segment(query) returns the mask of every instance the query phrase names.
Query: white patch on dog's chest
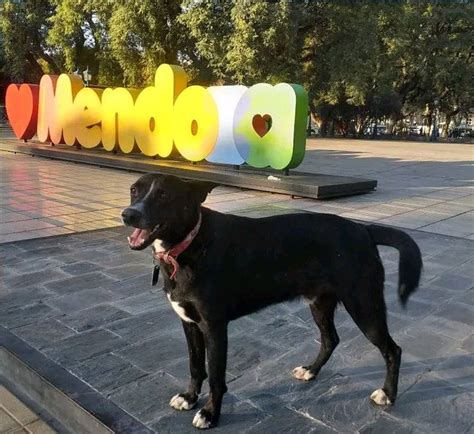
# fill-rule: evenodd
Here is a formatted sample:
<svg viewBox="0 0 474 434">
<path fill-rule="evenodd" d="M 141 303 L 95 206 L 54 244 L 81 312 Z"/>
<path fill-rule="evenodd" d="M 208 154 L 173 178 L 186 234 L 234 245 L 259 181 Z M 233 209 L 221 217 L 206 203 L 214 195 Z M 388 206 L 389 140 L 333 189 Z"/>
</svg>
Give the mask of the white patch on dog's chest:
<svg viewBox="0 0 474 434">
<path fill-rule="evenodd" d="M 152 244 L 155 252 L 163 252 L 166 250 L 163 246 L 162 241 L 163 240 L 155 239 Z"/>
<path fill-rule="evenodd" d="M 180 306 L 179 302 L 172 301 L 171 298 L 170 294 L 167 294 L 167 296 L 170 302 L 172 307 L 177 314 L 183 321 L 190 322 L 196 322 L 186 316 L 186 312 L 185 309 Z"/>
</svg>

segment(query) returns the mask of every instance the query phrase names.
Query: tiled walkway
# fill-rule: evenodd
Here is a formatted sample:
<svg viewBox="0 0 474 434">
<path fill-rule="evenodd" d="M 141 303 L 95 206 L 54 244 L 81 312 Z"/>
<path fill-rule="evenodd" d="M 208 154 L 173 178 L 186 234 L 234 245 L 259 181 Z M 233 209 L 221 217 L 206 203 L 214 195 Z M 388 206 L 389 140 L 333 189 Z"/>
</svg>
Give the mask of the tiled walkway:
<svg viewBox="0 0 474 434">
<path fill-rule="evenodd" d="M 328 211 L 350 218 L 375 222 L 434 233 L 474 239 L 474 187 L 473 178 L 474 146 L 466 144 L 386 141 L 313 139 L 308 141 L 306 157 L 299 169 L 306 171 L 351 176 L 363 176 L 378 180 L 377 192 L 373 194 L 334 200 L 331 204 L 335 205 L 333 209 L 325 207 Z"/>
<path fill-rule="evenodd" d="M 57 432 L 50 427 L 8 390 L 4 387 L 0 385 L 0 433 L 5 434 L 53 434 Z"/>
<path fill-rule="evenodd" d="M 225 212 L 273 203 L 283 208 L 333 213 L 350 218 L 459 237 L 474 239 L 474 196 L 472 178 L 473 149 L 471 145 L 422 143 L 319 140 L 311 140 L 301 170 L 331 174 L 372 177 L 378 180 L 379 186 L 375 193 L 326 201 L 291 199 L 287 196 L 222 187 L 215 189 L 206 202 L 206 206 Z M 120 225 L 120 211 L 128 203 L 128 186 L 140 175 L 127 172 L 32 157 L 0 151 L 0 243 L 5 242 L 110 227 Z"/>
<path fill-rule="evenodd" d="M 342 307 L 338 309 L 335 323 L 342 342 L 315 381 L 303 384 L 291 377 L 291 368 L 308 363 L 319 349 L 319 335 L 307 304 L 302 301 L 280 304 L 230 323 L 227 379 L 229 390 L 224 399 L 221 424 L 214 432 L 227 434 L 256 433 L 429 433 L 450 434 L 473 433 L 472 415 L 474 388 L 473 351 L 473 241 L 416 231 L 410 231 L 422 250 L 425 264 L 421 287 L 409 301 L 406 310 L 400 307 L 396 290 L 398 259 L 394 249 L 380 248 L 387 275 L 385 292 L 392 336 L 403 349 L 399 394 L 396 405 L 388 409 L 374 408 L 367 397 L 383 383 L 384 367 L 382 356 L 365 338 Z M 178 412 L 169 406 L 170 397 L 185 389 L 188 378 L 187 349 L 180 321 L 163 293 L 161 281 L 155 288 L 150 286 L 152 259 L 149 251 L 133 252 L 125 241 L 130 229 L 122 227 L 84 233 L 0 245 L 0 254 L 5 262 L 4 295 L 0 292 L 0 325 L 90 385 L 108 399 L 157 433 L 196 433 L 191 423 L 195 411 Z M 236 211 L 243 215 L 261 216 L 288 211 L 274 206 Z M 206 401 L 207 381 L 198 407 Z"/>
<path fill-rule="evenodd" d="M 396 296 L 397 254 L 389 248 L 380 248 L 386 271 L 386 295 L 391 333 L 403 349 L 399 397 L 393 409 L 375 409 L 368 403 L 368 395 L 383 381 L 383 358 L 361 334 L 344 310 L 339 308 L 335 322 L 342 342 L 316 381 L 306 384 L 295 383 L 289 374 L 292 368 L 309 360 L 319 348 L 319 337 L 305 303 L 282 304 L 234 322 L 230 325 L 228 385 L 221 424 L 216 433 L 335 432 L 471 433 L 474 386 L 472 360 L 474 350 L 473 319 L 473 240 L 472 147 L 465 145 L 379 143 L 322 140 L 311 144 L 302 170 L 374 177 L 379 181 L 379 189 L 372 194 L 327 201 L 316 201 L 222 187 L 213 190 L 205 205 L 221 211 L 256 217 L 287 212 L 296 209 L 334 213 L 365 221 L 375 221 L 407 228 L 420 245 L 425 260 L 421 288 L 411 297 L 406 310 L 401 309 Z M 193 412 L 179 413 L 168 407 L 169 398 L 186 386 L 187 373 L 186 347 L 180 323 L 159 287 L 149 288 L 151 260 L 148 252 L 131 252 L 126 242 L 127 227 L 78 234 L 74 232 L 120 225 L 119 214 L 128 201 L 128 187 L 139 175 L 0 152 L 0 266 L 0 324 L 93 387 L 156 432 L 196 432 L 191 426 Z M 54 234 L 69 235 L 44 239 L 25 240 Z"/>
<path fill-rule="evenodd" d="M 0 242 L 4 242 L 77 232 L 94 229 L 116 226 L 120 224 L 120 211 L 128 199 L 128 186 L 137 176 L 126 173 L 80 165 L 5 153 L 0 153 Z"/>
</svg>

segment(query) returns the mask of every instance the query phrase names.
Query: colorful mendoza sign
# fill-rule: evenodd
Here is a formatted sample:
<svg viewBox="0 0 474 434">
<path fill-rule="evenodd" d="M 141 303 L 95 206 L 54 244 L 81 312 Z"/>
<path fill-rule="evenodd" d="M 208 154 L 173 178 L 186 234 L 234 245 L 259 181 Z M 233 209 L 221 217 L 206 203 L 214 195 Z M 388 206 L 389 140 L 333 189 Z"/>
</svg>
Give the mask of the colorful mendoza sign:
<svg viewBox="0 0 474 434">
<path fill-rule="evenodd" d="M 275 86 L 268 84 L 257 84 L 249 88 L 242 86 L 214 86 L 207 88 L 195 85 L 187 87 L 187 76 L 182 67 L 164 64 L 156 70 L 154 85 L 144 89 L 108 88 L 104 90 L 91 87 L 84 87 L 80 76 L 62 74 L 58 76 L 44 75 L 39 84 L 12 84 L 7 88 L 6 103 L 7 114 L 16 137 L 20 139 L 30 139 L 36 134 L 41 142 L 63 143 L 70 145 L 79 144 L 86 148 L 101 146 L 108 151 L 119 150 L 125 153 L 139 151 L 148 156 L 169 157 L 174 147 L 186 160 L 238 165 L 244 163 L 257 168 L 270 167 L 277 169 L 295 168 L 304 158 L 308 100 L 306 92 L 301 85 L 281 83 Z"/>
</svg>

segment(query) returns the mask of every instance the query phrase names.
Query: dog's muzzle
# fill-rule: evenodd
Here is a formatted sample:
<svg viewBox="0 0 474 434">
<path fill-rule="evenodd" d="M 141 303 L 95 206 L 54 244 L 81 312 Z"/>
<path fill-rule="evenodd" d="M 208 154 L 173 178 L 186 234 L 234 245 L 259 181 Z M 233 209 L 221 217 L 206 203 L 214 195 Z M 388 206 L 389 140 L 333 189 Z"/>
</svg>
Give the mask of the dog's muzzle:
<svg viewBox="0 0 474 434">
<path fill-rule="evenodd" d="M 130 207 L 123 210 L 122 215 L 122 219 L 125 225 L 137 227 L 142 219 L 142 213 L 138 210 L 136 208 Z"/>
<path fill-rule="evenodd" d="M 142 205 L 138 204 L 124 209 L 122 213 L 122 218 L 123 222 L 126 226 L 130 226 L 134 228 L 133 233 L 128 238 L 129 245 L 132 249 L 139 250 L 150 244 L 153 240 L 154 236 L 154 232 L 158 229 L 160 225 L 155 225 L 155 227 L 150 227 L 151 225 L 147 223 L 143 213 L 141 209 Z"/>
</svg>

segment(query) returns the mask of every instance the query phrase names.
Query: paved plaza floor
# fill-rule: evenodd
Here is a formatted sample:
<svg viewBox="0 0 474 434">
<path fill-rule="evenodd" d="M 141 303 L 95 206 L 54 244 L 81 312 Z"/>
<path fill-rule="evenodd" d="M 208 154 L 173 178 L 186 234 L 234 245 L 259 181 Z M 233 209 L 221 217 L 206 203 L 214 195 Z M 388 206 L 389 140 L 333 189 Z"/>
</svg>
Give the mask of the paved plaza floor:
<svg viewBox="0 0 474 434">
<path fill-rule="evenodd" d="M 458 144 L 341 140 L 309 140 L 306 158 L 299 169 L 308 172 L 365 177 L 378 179 L 378 189 L 375 193 L 325 201 L 289 198 L 288 196 L 227 188 L 216 189 L 205 205 L 224 212 L 276 203 L 283 208 L 334 213 L 350 218 L 436 233 L 474 239 L 474 193 L 472 187 L 472 162 L 474 158 L 474 146 Z M 128 187 L 138 175 L 114 170 L 56 161 L 0 151 L 0 243 L 5 242 L 116 226 L 119 222 L 120 209 L 128 202 Z"/>
<path fill-rule="evenodd" d="M 386 295 L 390 329 L 395 340 L 403 349 L 399 396 L 394 408 L 377 409 L 369 403 L 369 394 L 383 383 L 384 367 L 382 357 L 361 334 L 342 307 L 337 311 L 336 324 L 342 342 L 316 380 L 302 385 L 290 376 L 291 368 L 308 362 L 319 349 L 319 336 L 307 306 L 302 302 L 279 305 L 231 323 L 229 330 L 228 393 L 225 397 L 221 425 L 214 432 L 242 433 L 371 432 L 465 433 L 474 431 L 472 415 L 474 386 L 473 281 L 474 277 L 473 240 L 472 146 L 466 145 L 313 140 L 301 170 L 376 178 L 380 186 L 373 194 L 326 201 L 287 198 L 287 196 L 219 187 L 209 197 L 205 205 L 220 211 L 256 217 L 301 210 L 333 213 L 368 222 L 375 221 L 407 229 L 421 246 L 425 265 L 421 286 L 403 311 L 396 297 L 397 253 L 393 249 L 380 248 L 387 275 Z M 149 252 L 130 252 L 126 240 L 127 228 L 118 227 L 120 210 L 127 204 L 129 184 L 139 176 L 134 174 L 0 152 L 0 324 L 89 385 L 156 432 L 196 432 L 191 426 L 193 413 L 176 412 L 168 406 L 169 398 L 186 386 L 188 375 L 186 346 L 180 323 L 159 287 L 150 288 L 151 259 Z"/>
<path fill-rule="evenodd" d="M 0 433 L 25 434 L 55 434 L 56 432 L 50 427 L 35 413 L 9 391 L 4 387 L 0 385 Z"/>
</svg>

